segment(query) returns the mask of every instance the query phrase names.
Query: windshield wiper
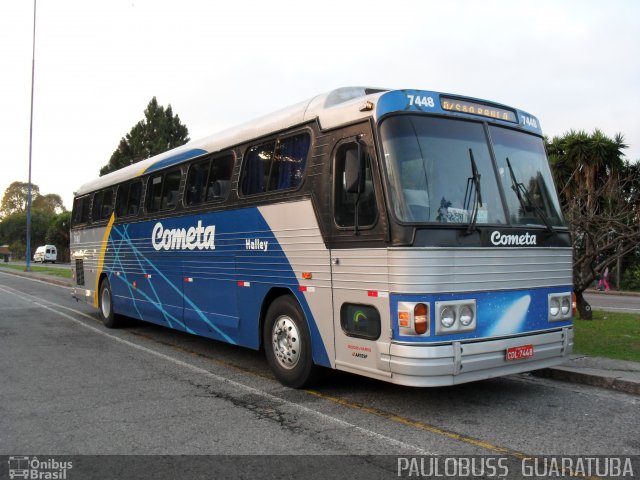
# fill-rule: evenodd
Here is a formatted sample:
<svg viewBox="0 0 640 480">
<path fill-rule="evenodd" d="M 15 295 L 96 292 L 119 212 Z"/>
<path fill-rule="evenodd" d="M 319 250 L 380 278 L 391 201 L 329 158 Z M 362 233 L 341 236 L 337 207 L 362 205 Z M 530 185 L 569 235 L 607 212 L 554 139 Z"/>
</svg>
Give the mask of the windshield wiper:
<svg viewBox="0 0 640 480">
<path fill-rule="evenodd" d="M 521 194 L 524 194 L 525 197 L 529 206 L 529 210 L 533 209 L 536 214 L 544 223 L 549 232 L 554 233 L 553 228 L 548 218 L 540 208 L 533 201 L 528 190 L 524 184 L 517 181 L 515 174 L 508 157 L 506 157 L 506 161 L 509 171 L 512 185 L 511 188 L 515 192 L 518 199 L 524 212 L 526 212 L 527 208 Z"/>
<path fill-rule="evenodd" d="M 472 174 L 472 176 L 468 178 L 465 194 L 464 209 L 468 211 L 468 204 L 471 200 L 471 194 L 474 189 L 474 202 L 472 214 L 465 232 L 465 236 L 471 234 L 474 229 L 477 220 L 477 216 L 479 208 L 482 204 L 480 181 L 481 176 L 478 170 L 473 154 L 472 150 L 470 147 L 469 152 Z"/>
</svg>

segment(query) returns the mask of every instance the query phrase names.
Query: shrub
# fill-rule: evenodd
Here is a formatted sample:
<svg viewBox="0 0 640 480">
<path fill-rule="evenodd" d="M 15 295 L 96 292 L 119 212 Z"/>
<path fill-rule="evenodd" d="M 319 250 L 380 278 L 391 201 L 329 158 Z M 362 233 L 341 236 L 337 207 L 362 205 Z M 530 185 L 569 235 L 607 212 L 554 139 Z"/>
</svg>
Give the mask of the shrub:
<svg viewBox="0 0 640 480">
<path fill-rule="evenodd" d="M 640 265 L 636 265 L 628 268 L 624 272 L 621 284 L 623 290 L 627 290 L 640 291 Z"/>
</svg>

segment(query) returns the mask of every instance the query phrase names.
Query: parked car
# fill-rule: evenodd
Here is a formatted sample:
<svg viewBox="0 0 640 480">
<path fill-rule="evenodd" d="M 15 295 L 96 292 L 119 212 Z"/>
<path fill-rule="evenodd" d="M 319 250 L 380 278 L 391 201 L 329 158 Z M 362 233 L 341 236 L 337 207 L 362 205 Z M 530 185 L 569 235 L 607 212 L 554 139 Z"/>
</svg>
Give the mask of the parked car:
<svg viewBox="0 0 640 480">
<path fill-rule="evenodd" d="M 33 258 L 33 262 L 39 262 L 46 263 L 48 262 L 55 263 L 57 259 L 57 248 L 53 245 L 45 245 L 37 248 Z"/>
</svg>

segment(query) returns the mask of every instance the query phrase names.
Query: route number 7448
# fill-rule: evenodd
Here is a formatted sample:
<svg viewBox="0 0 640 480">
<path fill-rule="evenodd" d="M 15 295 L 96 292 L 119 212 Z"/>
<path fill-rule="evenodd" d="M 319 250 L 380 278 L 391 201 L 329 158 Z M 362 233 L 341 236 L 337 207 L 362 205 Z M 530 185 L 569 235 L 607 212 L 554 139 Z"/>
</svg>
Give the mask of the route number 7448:
<svg viewBox="0 0 640 480">
<path fill-rule="evenodd" d="M 409 105 L 412 106 L 416 105 L 423 107 L 429 107 L 433 108 L 435 105 L 434 99 L 431 97 L 415 95 L 409 95 L 408 93 L 407 97 L 409 100 Z"/>
</svg>

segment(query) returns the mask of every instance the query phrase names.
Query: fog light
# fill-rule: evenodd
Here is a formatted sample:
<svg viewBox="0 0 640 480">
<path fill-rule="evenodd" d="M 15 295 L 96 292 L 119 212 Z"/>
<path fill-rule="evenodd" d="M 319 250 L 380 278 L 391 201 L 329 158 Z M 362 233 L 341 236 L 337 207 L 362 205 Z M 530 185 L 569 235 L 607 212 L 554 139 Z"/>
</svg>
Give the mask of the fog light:
<svg viewBox="0 0 640 480">
<path fill-rule="evenodd" d="M 571 303 L 569 299 L 569 297 L 562 297 L 561 304 L 561 312 L 563 316 L 567 316 L 569 314 L 571 307 Z"/>
<path fill-rule="evenodd" d="M 557 316 L 560 310 L 560 303 L 557 297 L 555 297 L 550 299 L 549 310 L 550 314 L 554 317 Z"/>
<path fill-rule="evenodd" d="M 446 328 L 450 328 L 454 324 L 456 317 L 455 310 L 451 307 L 444 307 L 441 311 L 441 324 Z"/>
<path fill-rule="evenodd" d="M 472 322 L 474 318 L 473 310 L 467 305 L 463 305 L 465 306 L 462 306 L 459 312 L 459 319 L 461 324 L 466 327 L 470 325 Z"/>
</svg>

